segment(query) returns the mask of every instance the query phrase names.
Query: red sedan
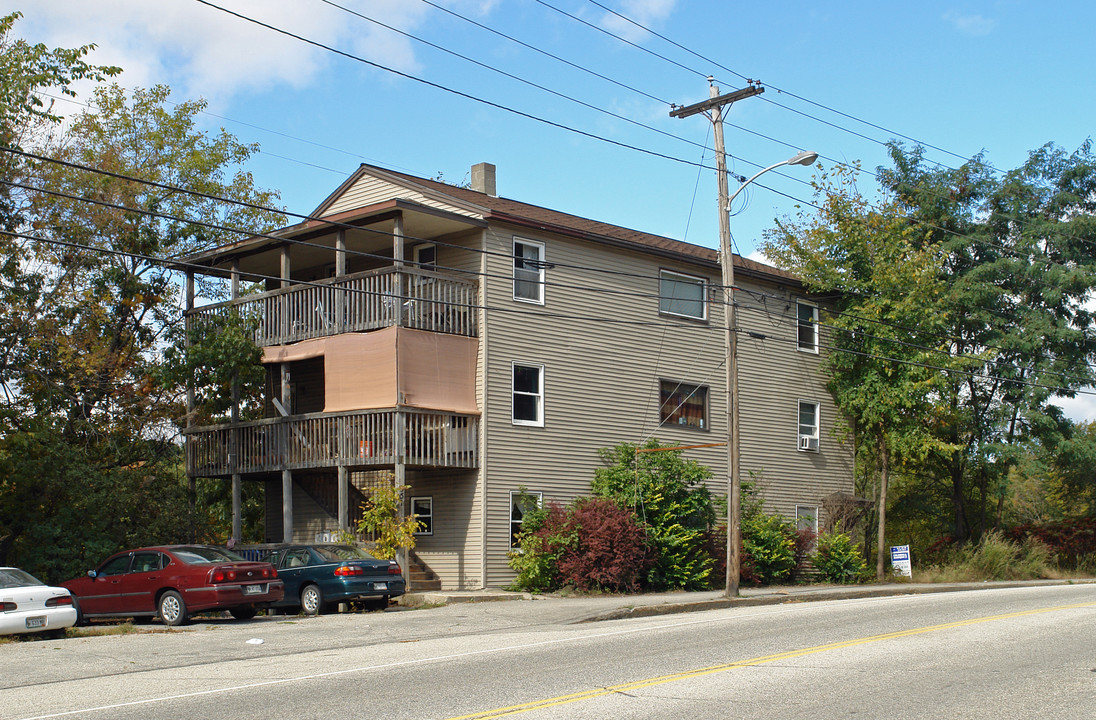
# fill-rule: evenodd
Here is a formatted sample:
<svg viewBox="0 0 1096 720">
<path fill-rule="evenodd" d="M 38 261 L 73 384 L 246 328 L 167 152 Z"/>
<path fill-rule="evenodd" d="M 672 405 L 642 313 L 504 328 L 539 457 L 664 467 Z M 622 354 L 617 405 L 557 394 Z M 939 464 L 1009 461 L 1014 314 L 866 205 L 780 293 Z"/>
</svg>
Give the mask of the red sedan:
<svg viewBox="0 0 1096 720">
<path fill-rule="evenodd" d="M 85 576 L 60 584 L 71 592 L 76 602 L 79 622 L 98 617 L 133 617 L 138 619 L 159 617 L 166 626 L 186 624 L 191 613 L 217 609 L 228 610 L 236 619 L 249 619 L 255 616 L 258 606 L 279 601 L 284 597 L 284 586 L 271 563 L 249 561 L 223 548 L 198 545 L 139 548 L 115 554 Z"/>
</svg>

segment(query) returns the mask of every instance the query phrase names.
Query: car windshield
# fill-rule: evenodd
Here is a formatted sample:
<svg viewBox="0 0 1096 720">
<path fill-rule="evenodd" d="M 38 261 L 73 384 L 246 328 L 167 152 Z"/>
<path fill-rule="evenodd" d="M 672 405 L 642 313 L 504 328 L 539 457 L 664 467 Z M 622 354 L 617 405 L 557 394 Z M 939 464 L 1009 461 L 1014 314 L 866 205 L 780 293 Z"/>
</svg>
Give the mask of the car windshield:
<svg viewBox="0 0 1096 720">
<path fill-rule="evenodd" d="M 5 589 L 29 586 L 41 586 L 45 584 L 31 575 L 17 568 L 4 568 L 0 570 L 0 589 Z"/>
<path fill-rule="evenodd" d="M 320 546 L 314 547 L 315 552 L 327 561 L 366 560 L 376 560 L 373 556 L 361 549 L 356 547 L 343 545 L 335 546 Z"/>
<path fill-rule="evenodd" d="M 226 549 L 200 546 L 177 547 L 171 550 L 176 557 L 187 564 L 208 564 L 222 562 L 240 562 L 246 559 Z"/>
</svg>

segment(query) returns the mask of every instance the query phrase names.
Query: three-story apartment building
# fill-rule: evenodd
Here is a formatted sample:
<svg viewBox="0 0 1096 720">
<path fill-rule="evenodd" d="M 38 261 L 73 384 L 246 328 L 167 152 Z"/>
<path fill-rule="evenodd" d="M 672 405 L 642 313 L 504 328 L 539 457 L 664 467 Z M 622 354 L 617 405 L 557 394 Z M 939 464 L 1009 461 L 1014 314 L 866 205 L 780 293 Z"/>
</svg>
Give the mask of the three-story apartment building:
<svg viewBox="0 0 1096 720">
<path fill-rule="evenodd" d="M 267 541 L 306 540 L 350 526 L 371 484 L 390 477 L 409 486 L 408 506 L 423 522 L 415 553 L 447 589 L 500 586 L 511 580 L 506 557 L 522 519 L 521 491 L 548 502 L 588 494 L 600 448 L 655 439 L 675 445 L 710 445 L 727 439 L 724 302 L 715 250 L 497 197 L 494 166 L 479 164 L 468 189 L 363 164 L 302 223 L 186 258 L 188 270 L 212 275 L 266 282 L 266 291 L 196 308 L 190 291 L 186 318 L 191 326 L 234 309 L 252 321 L 268 375 L 267 418 L 186 429 L 188 475 L 265 484 Z M 742 469 L 765 499 L 766 509 L 817 527 L 825 496 L 853 490 L 852 444 L 840 440 L 839 419 L 819 367 L 823 347 L 817 307 L 794 276 L 736 255 Z M 709 446 L 687 452 L 714 471 L 713 492 L 726 491 L 727 449 Z"/>
</svg>

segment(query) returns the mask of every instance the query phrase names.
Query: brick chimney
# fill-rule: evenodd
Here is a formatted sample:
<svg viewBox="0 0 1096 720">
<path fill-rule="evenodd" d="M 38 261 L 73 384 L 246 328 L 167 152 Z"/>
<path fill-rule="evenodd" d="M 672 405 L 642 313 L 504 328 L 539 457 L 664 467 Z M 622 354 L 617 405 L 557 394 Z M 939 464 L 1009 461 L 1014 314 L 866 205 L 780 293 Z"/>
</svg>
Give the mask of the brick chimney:
<svg viewBox="0 0 1096 720">
<path fill-rule="evenodd" d="M 472 190 L 487 194 L 492 197 L 497 197 L 496 184 L 496 166 L 490 163 L 479 163 L 472 166 L 471 171 L 471 180 L 470 185 Z"/>
</svg>

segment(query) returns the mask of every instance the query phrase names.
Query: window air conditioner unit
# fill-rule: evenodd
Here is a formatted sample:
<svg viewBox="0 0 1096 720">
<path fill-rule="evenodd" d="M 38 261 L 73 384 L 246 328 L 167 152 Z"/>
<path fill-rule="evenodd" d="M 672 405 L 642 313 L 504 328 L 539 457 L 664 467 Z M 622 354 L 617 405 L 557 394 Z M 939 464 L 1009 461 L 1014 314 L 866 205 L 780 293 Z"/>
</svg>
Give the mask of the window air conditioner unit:
<svg viewBox="0 0 1096 720">
<path fill-rule="evenodd" d="M 818 440 L 819 439 L 805 436 L 801 436 L 799 439 L 799 449 L 801 450 L 818 451 Z"/>
</svg>

